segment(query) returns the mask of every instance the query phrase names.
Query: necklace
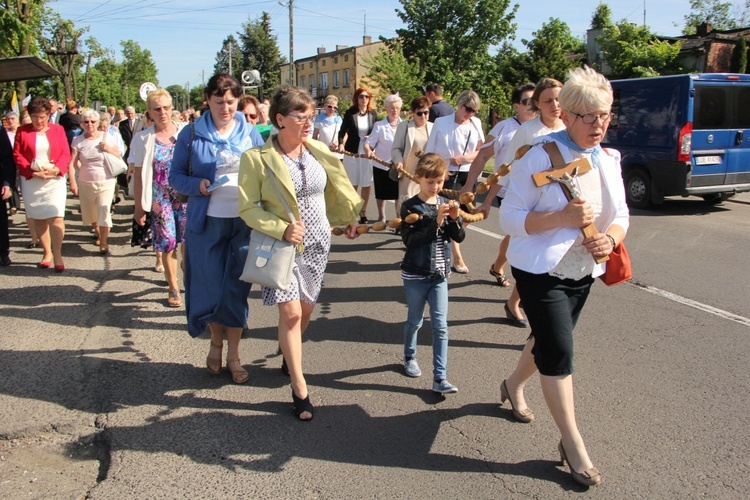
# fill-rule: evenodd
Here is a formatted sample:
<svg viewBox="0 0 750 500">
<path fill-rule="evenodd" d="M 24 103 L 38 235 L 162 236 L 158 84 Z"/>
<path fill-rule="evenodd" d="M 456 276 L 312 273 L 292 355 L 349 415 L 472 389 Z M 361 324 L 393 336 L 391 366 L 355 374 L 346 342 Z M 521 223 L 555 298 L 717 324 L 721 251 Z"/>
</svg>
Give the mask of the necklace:
<svg viewBox="0 0 750 500">
<path fill-rule="evenodd" d="M 367 109 L 363 110 L 365 111 L 359 111 L 359 116 L 366 116 L 368 113 Z"/>
</svg>

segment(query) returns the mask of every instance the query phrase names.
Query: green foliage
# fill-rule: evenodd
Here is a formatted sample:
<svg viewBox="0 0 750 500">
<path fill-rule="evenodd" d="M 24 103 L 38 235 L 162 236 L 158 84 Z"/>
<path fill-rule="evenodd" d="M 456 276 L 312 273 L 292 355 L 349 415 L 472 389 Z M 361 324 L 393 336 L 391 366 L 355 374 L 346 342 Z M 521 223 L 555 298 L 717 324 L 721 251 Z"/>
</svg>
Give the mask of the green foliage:
<svg viewBox="0 0 750 500">
<path fill-rule="evenodd" d="M 151 53 L 148 49 L 142 49 L 137 41 L 131 40 L 120 41 L 122 49 L 122 54 L 123 62 L 121 66 L 120 81 L 123 87 L 127 87 L 126 98 L 126 105 L 133 105 L 138 111 L 145 110 L 145 102 L 140 98 L 138 94 L 140 86 L 146 82 L 151 82 L 158 86 L 157 71 L 156 66 Z"/>
<path fill-rule="evenodd" d="M 189 94 L 189 106 L 194 108 L 196 110 L 200 110 L 204 99 L 204 95 L 205 85 L 200 84 L 191 88 Z"/>
<path fill-rule="evenodd" d="M 262 12 L 261 16 L 242 24 L 242 30 L 239 34 L 243 58 L 242 67 L 240 73 L 245 70 L 256 69 L 260 72 L 262 80 L 263 94 L 268 96 L 280 83 L 280 73 L 279 66 L 287 61 L 280 53 L 276 36 L 271 33 L 270 16 L 267 12 Z"/>
<path fill-rule="evenodd" d="M 534 39 L 521 41 L 528 49 L 529 64 L 528 70 L 531 80 L 535 82 L 544 77 L 548 77 L 563 81 L 568 71 L 580 65 L 585 49 L 583 42 L 573 36 L 568 25 L 557 18 L 550 18 L 548 23 L 543 23 L 541 29 L 533 33 Z"/>
<path fill-rule="evenodd" d="M 92 65 L 89 69 L 89 102 L 100 101 L 106 105 L 113 105 L 117 108 L 124 108 L 126 100 L 125 90 L 120 84 L 122 67 L 116 63 L 111 54 L 107 53 Z"/>
<path fill-rule="evenodd" d="M 612 26 L 613 23 L 611 19 L 611 10 L 609 6 L 605 3 L 600 3 L 595 10 L 592 16 L 591 25 L 591 29 L 604 29 Z"/>
<path fill-rule="evenodd" d="M 229 73 L 230 59 L 229 55 L 231 50 L 231 61 L 232 69 L 231 74 L 239 79 L 243 71 L 247 69 L 244 65 L 244 58 L 241 46 L 231 33 L 222 43 L 222 48 L 216 55 L 216 60 L 214 68 L 214 74 L 225 73 Z"/>
<path fill-rule="evenodd" d="M 166 87 L 165 90 L 171 94 L 173 101 L 173 108 L 181 111 L 185 110 L 188 106 L 188 96 L 186 91 L 183 87 L 179 85 L 174 84 Z"/>
<path fill-rule="evenodd" d="M 364 65 L 368 71 L 364 79 L 365 85 L 371 88 L 379 88 L 374 97 L 379 103 L 390 93 L 398 92 L 404 103 L 404 108 L 408 108 L 410 101 L 422 93 L 416 89 L 424 83 L 424 74 L 417 62 L 410 62 L 404 57 L 402 46 L 398 39 L 394 39 L 372 56 L 364 60 Z"/>
<path fill-rule="evenodd" d="M 475 88 L 477 82 L 486 77 L 481 72 L 486 69 L 491 58 L 488 52 L 490 46 L 498 45 L 514 33 L 516 27 L 513 21 L 518 5 L 513 6 L 506 14 L 511 0 L 454 0 L 449 2 L 440 0 L 402 0 L 402 8 L 395 11 L 407 27 L 395 30 L 402 41 L 403 53 L 408 61 L 418 64 L 426 82 L 436 82 L 441 84 L 447 96 L 458 94 L 465 89 Z"/>
<path fill-rule="evenodd" d="M 733 2 L 729 1 L 713 0 L 690 0 L 690 5 L 691 9 L 690 14 L 684 16 L 685 24 L 682 34 L 689 35 L 695 34 L 697 26 L 703 23 L 708 23 L 712 25 L 713 29 L 726 30 L 742 27 L 748 21 L 748 2 L 746 2 L 743 13 L 738 17 L 733 13 L 734 7 Z"/>
<path fill-rule="evenodd" d="M 745 37 L 740 35 L 738 42 L 733 51 L 730 63 L 730 71 L 734 73 L 745 73 L 747 68 L 747 43 Z"/>
<path fill-rule="evenodd" d="M 618 23 L 604 30 L 604 34 L 598 40 L 606 61 L 611 69 L 609 76 L 613 79 L 619 79 L 654 76 L 678 73 L 680 69 L 675 62 L 680 50 L 681 44 L 657 40 L 651 33 L 648 27 L 634 25 L 624 20 Z"/>
</svg>

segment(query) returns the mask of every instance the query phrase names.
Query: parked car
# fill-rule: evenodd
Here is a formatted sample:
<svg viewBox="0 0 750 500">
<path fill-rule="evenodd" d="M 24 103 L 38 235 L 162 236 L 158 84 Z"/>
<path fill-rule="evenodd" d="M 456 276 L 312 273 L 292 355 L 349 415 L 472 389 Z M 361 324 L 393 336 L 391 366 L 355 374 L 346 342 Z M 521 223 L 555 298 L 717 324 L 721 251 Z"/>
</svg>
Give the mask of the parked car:
<svg viewBox="0 0 750 500">
<path fill-rule="evenodd" d="M 642 208 L 663 202 L 665 196 L 701 196 L 709 203 L 718 203 L 739 192 L 750 191 L 750 74 L 690 74 L 670 76 L 611 81 L 614 92 L 613 119 L 602 145 L 621 151 L 624 183 L 629 207 Z"/>
</svg>

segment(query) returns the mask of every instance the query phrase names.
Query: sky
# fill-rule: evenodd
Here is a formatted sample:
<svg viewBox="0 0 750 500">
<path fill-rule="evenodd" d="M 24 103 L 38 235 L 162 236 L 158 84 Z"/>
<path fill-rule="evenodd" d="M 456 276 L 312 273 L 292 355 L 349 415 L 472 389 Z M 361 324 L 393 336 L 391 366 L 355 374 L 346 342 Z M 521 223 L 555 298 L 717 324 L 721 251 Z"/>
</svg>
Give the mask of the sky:
<svg viewBox="0 0 750 500">
<path fill-rule="evenodd" d="M 207 81 L 212 74 L 216 56 L 225 38 L 241 29 L 242 23 L 259 17 L 264 10 L 270 14 L 272 28 L 282 54 L 289 59 L 289 36 L 290 30 L 288 1 L 197 0 L 56 0 L 47 4 L 64 18 L 73 20 L 78 28 L 89 26 L 88 34 L 96 38 L 103 46 L 114 50 L 116 59 L 121 62 L 120 40 L 134 39 L 144 49 L 150 50 L 158 70 L 158 85 L 165 86 L 174 84 L 191 87 Z M 395 10 L 402 6 L 398 0 L 379 0 L 374 2 L 329 0 L 294 0 L 294 60 L 314 55 L 320 46 L 333 51 L 336 45 L 354 46 L 361 44 L 365 34 L 377 40 L 379 36 L 393 37 L 403 25 Z M 517 0 L 520 5 L 515 20 L 517 27 L 515 44 L 522 50 L 521 39 L 531 39 L 542 24 L 556 17 L 568 24 L 574 36 L 584 37 L 599 0 Z M 613 22 L 624 19 L 642 25 L 646 9 L 646 23 L 654 33 L 667 36 L 678 36 L 689 8 L 689 0 L 614 0 L 607 2 L 611 9 Z"/>
</svg>

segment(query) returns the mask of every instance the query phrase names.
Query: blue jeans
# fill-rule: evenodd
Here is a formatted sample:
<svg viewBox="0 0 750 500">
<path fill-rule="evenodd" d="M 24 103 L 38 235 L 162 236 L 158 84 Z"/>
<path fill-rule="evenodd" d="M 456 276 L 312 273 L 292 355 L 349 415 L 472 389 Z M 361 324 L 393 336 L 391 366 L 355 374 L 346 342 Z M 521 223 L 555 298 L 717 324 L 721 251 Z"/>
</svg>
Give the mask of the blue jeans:
<svg viewBox="0 0 750 500">
<path fill-rule="evenodd" d="M 447 315 L 448 309 L 448 294 L 447 279 L 443 277 L 434 279 L 430 278 L 421 280 L 403 280 L 408 310 L 407 321 L 404 328 L 404 358 L 416 358 L 417 334 L 423 323 L 424 309 L 425 303 L 429 304 L 430 318 L 433 335 L 433 372 L 435 380 L 442 380 L 446 378 L 448 339 Z"/>
</svg>

